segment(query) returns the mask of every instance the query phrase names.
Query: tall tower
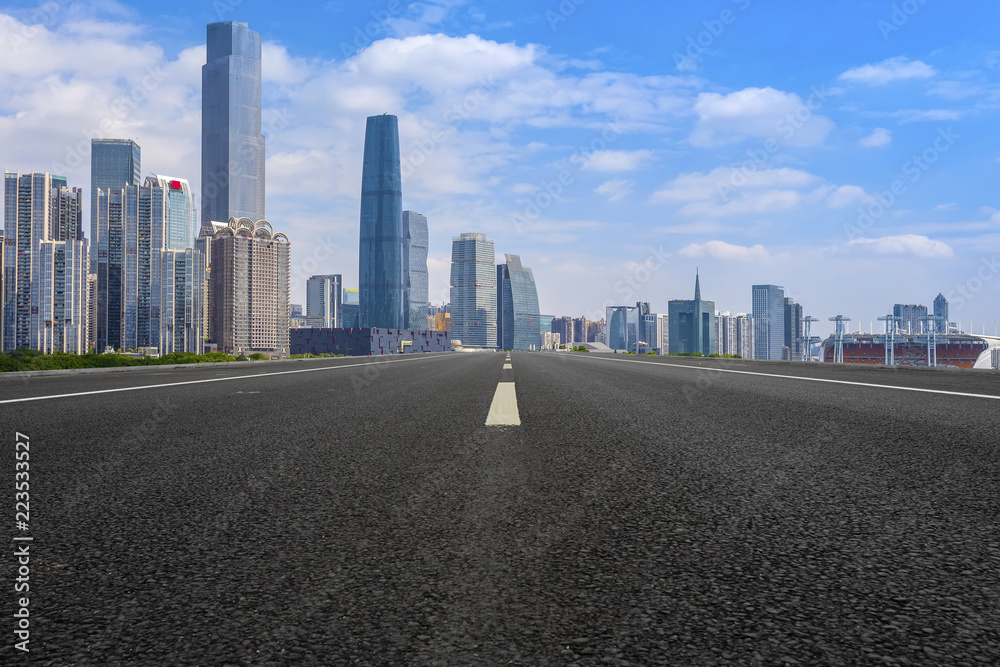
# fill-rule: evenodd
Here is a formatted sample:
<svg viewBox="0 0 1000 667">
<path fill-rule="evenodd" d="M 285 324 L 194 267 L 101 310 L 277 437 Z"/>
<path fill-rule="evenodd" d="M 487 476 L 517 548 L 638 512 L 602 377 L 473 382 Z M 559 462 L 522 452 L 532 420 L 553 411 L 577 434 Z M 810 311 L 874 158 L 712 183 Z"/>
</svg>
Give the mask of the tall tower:
<svg viewBox="0 0 1000 667">
<path fill-rule="evenodd" d="M 752 285 L 752 300 L 754 329 L 754 359 L 773 360 L 781 360 L 784 343 L 784 294 L 783 287 L 772 285 Z"/>
<path fill-rule="evenodd" d="M 497 265 L 497 343 L 504 350 L 534 350 L 539 348 L 541 329 L 537 291 L 532 270 L 523 266 L 518 255 L 505 254 L 506 263 Z M 585 324 L 580 340 L 585 342 L 587 335 Z"/>
<path fill-rule="evenodd" d="M 91 148 L 91 211 L 89 244 L 92 251 L 90 257 L 90 272 L 97 273 L 97 250 L 100 240 L 97 201 L 97 190 L 101 189 L 105 191 L 121 189 L 129 185 L 140 185 L 141 169 L 141 149 L 135 141 L 128 139 L 92 139 Z"/>
<path fill-rule="evenodd" d="M 937 333 L 948 334 L 948 329 L 949 304 L 946 297 L 940 292 L 933 302 L 933 313 L 936 318 Z"/>
<path fill-rule="evenodd" d="M 479 233 L 465 233 L 453 239 L 451 274 L 451 337 L 462 341 L 466 347 L 497 348 L 497 290 L 494 245 L 494 241 Z"/>
<path fill-rule="evenodd" d="M 158 186 L 163 192 L 166 199 L 167 210 L 166 219 L 166 228 L 164 232 L 164 247 L 169 250 L 184 250 L 193 247 L 196 222 L 196 211 L 190 186 L 188 180 L 169 176 L 154 174 L 147 178 L 145 183 L 146 187 Z"/>
<path fill-rule="evenodd" d="M 803 355 L 802 331 L 803 310 L 801 305 L 794 301 L 794 299 L 785 297 L 784 302 L 784 347 L 788 348 L 788 360 L 801 360 Z"/>
<path fill-rule="evenodd" d="M 405 242 L 402 218 L 401 174 L 397 116 L 385 115 L 368 117 L 365 137 L 361 195 L 359 280 L 360 298 L 360 326 L 400 329 L 407 327 L 406 307 L 408 298 L 405 270 L 407 263 L 404 258 Z"/>
<path fill-rule="evenodd" d="M 409 290 L 408 317 L 407 328 L 426 329 L 427 310 L 429 305 L 427 259 L 428 253 L 428 230 L 426 217 L 416 212 L 404 211 L 402 215 L 404 235 L 406 245 L 405 258 Z"/>
<path fill-rule="evenodd" d="M 231 218 L 247 218 L 254 222 L 265 218 L 265 140 L 261 133 L 261 36 L 244 22 L 220 22 L 207 25 L 207 61 L 202 70 L 202 222 L 219 221 L 225 223 Z"/>
</svg>

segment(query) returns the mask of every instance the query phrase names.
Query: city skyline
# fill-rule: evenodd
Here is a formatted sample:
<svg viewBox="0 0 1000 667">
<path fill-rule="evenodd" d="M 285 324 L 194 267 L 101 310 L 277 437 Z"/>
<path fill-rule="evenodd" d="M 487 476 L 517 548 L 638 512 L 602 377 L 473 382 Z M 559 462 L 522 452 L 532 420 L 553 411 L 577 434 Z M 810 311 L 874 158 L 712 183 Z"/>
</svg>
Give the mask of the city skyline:
<svg viewBox="0 0 1000 667">
<path fill-rule="evenodd" d="M 265 4 L 247 1 L 219 12 L 182 1 L 172 23 L 152 9 L 82 3 L 51 14 L 0 8 L 7 33 L 11 70 L 1 74 L 12 94 L 2 110 L 11 118 L 1 127 L 7 169 L 48 171 L 85 186 L 90 138 L 133 138 L 159 172 L 188 177 L 200 173 L 200 69 L 205 61 L 205 24 L 245 20 L 262 35 L 262 133 L 268 140 L 270 214 L 304 249 L 293 261 L 293 300 L 304 299 L 304 274 L 354 274 L 363 117 L 387 112 L 399 115 L 407 205 L 431 219 L 428 271 L 430 303 L 446 302 L 450 237 L 473 228 L 489 234 L 499 250 L 516 250 L 535 269 L 542 311 L 600 318 L 605 302 L 650 301 L 657 312 L 688 292 L 688 277 L 697 263 L 712 274 L 718 308 L 749 312 L 748 284 L 775 282 L 821 322 L 817 334 L 830 333 L 829 316 L 843 311 L 865 327 L 895 303 L 927 303 L 941 291 L 951 302 L 950 320 L 993 324 L 1000 283 L 994 255 L 1000 248 L 999 200 L 991 193 L 997 155 L 989 143 L 968 139 L 986 135 L 998 77 L 984 27 L 998 8 L 978 2 L 980 22 L 949 17 L 943 7 L 925 6 L 904 26 L 878 27 L 892 15 L 892 2 L 876 2 L 824 21 L 824 32 L 786 29 L 818 21 L 815 7 L 786 12 L 740 1 L 725 15 L 703 7 L 623 8 L 621 25 L 664 18 L 665 33 L 622 40 L 619 26 L 610 26 L 597 44 L 583 39 L 599 19 L 598 4 L 580 4 L 571 14 L 516 1 L 487 20 L 461 2 L 403 8 L 376 21 L 380 6 L 331 4 L 312 21 L 282 20 Z M 803 56 L 791 63 L 755 46 L 771 35 Z M 82 102 L 57 113 L 50 100 L 55 95 Z M 315 270 L 303 271 L 312 247 L 325 258 Z M 65 82 L 55 91 L 42 81 L 58 72 Z M 759 64 L 751 73 L 740 67 L 746 57 Z M 102 49 L 90 29 L 115 46 Z M 85 48 L 92 59 L 72 57 Z M 87 31 L 74 27 L 86 15 Z"/>
</svg>

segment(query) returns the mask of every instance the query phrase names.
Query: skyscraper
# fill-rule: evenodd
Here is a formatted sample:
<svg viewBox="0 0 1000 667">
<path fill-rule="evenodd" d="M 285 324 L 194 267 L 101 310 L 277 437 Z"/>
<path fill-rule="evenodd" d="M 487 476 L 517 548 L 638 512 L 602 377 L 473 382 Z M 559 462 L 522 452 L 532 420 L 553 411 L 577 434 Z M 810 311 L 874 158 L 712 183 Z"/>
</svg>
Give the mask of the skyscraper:
<svg viewBox="0 0 1000 667">
<path fill-rule="evenodd" d="M 244 22 L 220 22 L 207 25 L 207 62 L 202 69 L 202 222 L 227 221 L 231 218 L 248 218 L 251 222 L 265 219 L 265 141 L 261 131 L 261 36 Z"/>
<path fill-rule="evenodd" d="M 166 218 L 166 227 L 164 231 L 164 247 L 169 250 L 184 250 L 193 246 L 196 222 L 196 211 L 190 186 L 188 180 L 167 176 L 154 174 L 146 179 L 145 185 L 149 186 L 156 185 L 161 188 L 165 196 L 167 209 Z"/>
<path fill-rule="evenodd" d="M 700 278 L 696 273 L 694 300 L 673 300 L 668 303 L 669 339 L 669 354 L 696 354 L 709 355 L 716 352 L 715 310 L 715 303 L 711 301 L 703 301 L 701 297 Z"/>
<path fill-rule="evenodd" d="M 428 249 L 428 230 L 426 216 L 410 211 L 403 211 L 402 216 L 404 235 L 406 246 L 404 257 L 409 288 L 409 301 L 407 309 L 408 319 L 407 328 L 426 329 L 427 310 L 429 306 L 427 261 Z"/>
<path fill-rule="evenodd" d="M 159 352 L 163 354 L 178 352 L 202 353 L 205 334 L 203 313 L 205 262 L 204 254 L 197 249 L 187 248 L 183 250 L 162 250 L 160 263 L 161 277 Z"/>
<path fill-rule="evenodd" d="M 3 352 L 19 349 L 34 349 L 49 353 L 59 351 L 82 353 L 86 351 L 88 293 L 87 289 L 88 243 L 82 238 L 79 189 L 66 187 L 66 178 L 43 173 L 20 174 L 15 172 L 4 172 L 4 205 L 3 283 Z"/>
<path fill-rule="evenodd" d="M 784 288 L 776 285 L 752 285 L 752 300 L 754 329 L 754 359 L 769 360 L 781 360 L 784 343 Z"/>
<path fill-rule="evenodd" d="M 340 321 L 342 306 L 343 283 L 341 274 L 311 276 L 307 281 L 306 318 L 311 319 L 322 320 L 322 328 L 341 328 L 345 325 Z"/>
<path fill-rule="evenodd" d="M 928 310 L 926 306 L 913 304 L 895 304 L 893 308 L 893 315 L 899 318 L 897 326 L 899 331 L 905 334 L 917 335 L 925 332 L 927 327 L 926 318 L 928 314 Z"/>
<path fill-rule="evenodd" d="M 269 222 L 262 220 L 255 223 L 244 219 L 231 218 L 228 224 L 215 230 L 211 244 L 210 303 L 211 335 L 221 351 L 246 354 L 257 352 L 286 357 L 289 349 L 289 241 L 283 233 L 273 233 Z"/>
<path fill-rule="evenodd" d="M 97 190 L 102 189 L 106 191 L 124 188 L 128 185 L 139 185 L 141 181 L 140 161 L 141 153 L 139 145 L 131 139 L 92 139 L 91 148 L 91 210 L 89 243 L 91 249 L 90 272 L 97 273 L 97 249 L 100 244 L 97 208 Z"/>
<path fill-rule="evenodd" d="M 360 326 L 401 329 L 407 326 L 407 282 L 402 207 L 401 176 L 397 116 L 385 115 L 368 117 L 365 137 L 361 195 L 359 280 L 360 298 Z"/>
<path fill-rule="evenodd" d="M 494 245 L 494 241 L 479 233 L 464 233 L 453 239 L 450 291 L 451 323 L 451 338 L 461 340 L 465 347 L 497 348 L 497 292 Z M 362 304 L 364 299 L 362 291 Z"/>
<path fill-rule="evenodd" d="M 536 287 L 532 270 L 522 266 L 520 256 L 505 254 L 506 263 L 497 265 L 497 343 L 504 350 L 535 350 L 539 348 L 541 331 L 539 307 Z"/>
<path fill-rule="evenodd" d="M 936 322 L 938 333 L 948 333 L 949 304 L 947 298 L 940 292 L 933 302 L 933 315 L 937 318 Z"/>
<path fill-rule="evenodd" d="M 788 360 L 801 360 L 803 357 L 803 345 L 801 341 L 803 334 L 802 324 L 803 314 L 802 306 L 790 298 L 784 298 L 784 342 L 783 346 L 788 349 Z"/>
</svg>

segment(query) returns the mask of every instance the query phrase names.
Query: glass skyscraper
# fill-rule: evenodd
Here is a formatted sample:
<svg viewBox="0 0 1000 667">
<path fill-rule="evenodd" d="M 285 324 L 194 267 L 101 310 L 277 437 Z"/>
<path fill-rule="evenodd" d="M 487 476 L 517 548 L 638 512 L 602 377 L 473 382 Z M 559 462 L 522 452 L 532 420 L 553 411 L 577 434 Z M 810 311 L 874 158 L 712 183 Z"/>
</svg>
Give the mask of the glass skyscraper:
<svg viewBox="0 0 1000 667">
<path fill-rule="evenodd" d="M 154 174 L 146 179 L 145 186 L 157 185 L 165 195 L 167 208 L 166 219 L 166 228 L 164 232 L 164 247 L 169 250 L 184 250 L 193 247 L 195 233 L 196 211 L 190 186 L 188 180 Z"/>
<path fill-rule="evenodd" d="M 265 141 L 261 131 L 261 36 L 244 22 L 220 22 L 207 25 L 207 61 L 202 70 L 202 223 L 217 221 L 227 223 L 230 217 L 247 218 L 254 222 L 264 219 L 265 189 Z"/>
<path fill-rule="evenodd" d="M 532 270 L 523 266 L 518 255 L 505 254 L 506 263 L 497 265 L 497 342 L 503 350 L 537 350 L 540 344 L 541 322 L 537 292 Z"/>
<path fill-rule="evenodd" d="M 701 300 L 700 277 L 696 275 L 696 280 L 694 300 L 675 300 L 668 302 L 669 342 L 668 350 L 670 354 L 696 354 L 709 355 L 716 352 L 715 308 L 714 302 Z"/>
<path fill-rule="evenodd" d="M 311 276 L 307 281 L 306 317 L 310 319 L 323 319 L 322 328 L 342 328 L 343 324 L 340 321 L 342 305 L 342 276 L 337 274 Z"/>
<path fill-rule="evenodd" d="M 465 233 L 453 239 L 450 291 L 451 323 L 450 335 L 453 340 L 460 340 L 465 347 L 497 348 L 497 292 L 494 241 L 479 233 Z"/>
<path fill-rule="evenodd" d="M 774 285 L 752 285 L 752 301 L 754 328 L 754 351 L 753 358 L 760 360 L 781 360 L 784 343 L 784 294 L 783 287 Z"/>
<path fill-rule="evenodd" d="M 97 249 L 100 243 L 97 208 L 97 189 L 112 190 L 121 189 L 128 185 L 140 185 L 140 147 L 135 141 L 127 139 L 92 139 L 91 150 L 91 191 L 90 246 L 92 250 L 90 260 L 91 272 L 97 273 Z"/>
<path fill-rule="evenodd" d="M 938 333 L 948 333 L 949 302 L 943 294 L 939 293 L 933 302 L 933 315 L 937 318 L 936 323 Z"/>
<path fill-rule="evenodd" d="M 402 218 L 401 174 L 397 116 L 385 115 L 368 117 L 365 138 L 361 197 L 359 279 L 360 301 L 360 326 L 400 329 L 407 326 L 407 285 L 404 232 Z"/>
<path fill-rule="evenodd" d="M 428 229 L 426 216 L 410 211 L 403 211 L 402 216 L 406 247 L 404 257 L 406 263 L 405 270 L 409 285 L 407 310 L 408 318 L 406 328 L 427 329 L 427 310 L 429 305 L 427 261 L 428 251 Z"/>
</svg>

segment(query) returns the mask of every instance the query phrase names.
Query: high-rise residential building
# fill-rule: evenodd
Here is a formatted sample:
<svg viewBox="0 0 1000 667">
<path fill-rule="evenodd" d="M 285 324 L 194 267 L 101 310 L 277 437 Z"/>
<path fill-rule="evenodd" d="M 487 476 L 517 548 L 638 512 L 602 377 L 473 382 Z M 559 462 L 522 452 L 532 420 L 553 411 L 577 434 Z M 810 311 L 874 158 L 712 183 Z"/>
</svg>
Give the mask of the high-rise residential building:
<svg viewBox="0 0 1000 667">
<path fill-rule="evenodd" d="M 465 233 L 453 239 L 450 290 L 451 324 L 451 337 L 461 341 L 466 348 L 496 348 L 498 344 L 497 337 L 497 292 L 494 241 L 479 233 Z"/>
<path fill-rule="evenodd" d="M 938 333 L 948 333 L 949 329 L 949 304 L 947 298 L 940 292 L 933 302 L 933 313 L 936 319 L 937 329 Z"/>
<path fill-rule="evenodd" d="M 659 344 L 658 345 L 662 355 L 669 352 L 669 313 L 667 314 L 659 314 L 658 317 L 657 327 Z"/>
<path fill-rule="evenodd" d="M 91 139 L 91 211 L 89 244 L 91 249 L 90 272 L 97 273 L 97 249 L 100 243 L 97 208 L 97 190 L 101 189 L 106 191 L 121 189 L 128 185 L 141 185 L 141 149 L 135 141 L 128 139 Z"/>
<path fill-rule="evenodd" d="M 575 326 L 572 317 L 568 316 L 554 317 L 549 328 L 551 332 L 560 334 L 560 338 L 561 344 L 572 344 L 575 340 Z"/>
<path fill-rule="evenodd" d="M 252 222 L 265 219 L 265 140 L 261 131 L 261 36 L 244 22 L 220 22 L 207 25 L 207 61 L 202 70 L 202 205 L 201 223 L 246 218 Z"/>
<path fill-rule="evenodd" d="M 735 354 L 735 322 L 730 312 L 717 310 L 715 314 L 715 352 L 721 355 L 726 355 Z"/>
<path fill-rule="evenodd" d="M 203 306 L 205 295 L 205 258 L 201 251 L 191 248 L 180 250 L 162 250 L 160 263 L 161 285 L 158 347 L 161 354 L 176 352 L 202 353 L 205 336 Z"/>
<path fill-rule="evenodd" d="M 276 356 L 286 356 L 289 352 L 289 241 L 283 233 L 274 233 L 269 222 L 262 220 L 255 223 L 244 219 L 231 218 L 228 224 L 214 233 L 210 246 L 211 250 L 210 314 L 212 338 L 221 351 L 239 354 L 259 352 Z"/>
<path fill-rule="evenodd" d="M 754 359 L 769 360 L 781 360 L 784 343 L 784 288 L 776 285 L 752 285 L 752 295 L 753 319 L 755 328 L 754 333 Z"/>
<path fill-rule="evenodd" d="M 66 187 L 66 178 L 43 173 L 20 174 L 16 172 L 4 172 L 4 209 L 2 343 L 5 352 L 23 348 L 47 352 L 86 352 L 88 299 L 87 278 L 89 260 L 87 243 L 82 234 L 81 191 Z"/>
<path fill-rule="evenodd" d="M 651 351 L 661 354 L 666 351 L 661 348 L 660 344 L 662 333 L 659 329 L 659 315 L 651 311 L 650 306 L 648 302 L 637 303 L 639 310 L 639 352 L 643 353 Z"/>
<path fill-rule="evenodd" d="M 401 174 L 397 116 L 385 115 L 368 117 L 365 137 L 361 200 L 359 278 L 361 327 L 406 328 L 408 316 L 408 278 L 406 274 L 405 242 L 402 218 Z"/>
<path fill-rule="evenodd" d="M 926 306 L 913 304 L 895 304 L 893 307 L 893 315 L 898 318 L 897 323 L 898 331 L 907 334 L 915 335 L 925 333 L 927 325 L 926 319 L 928 314 L 928 310 Z"/>
<path fill-rule="evenodd" d="M 96 351 L 97 322 L 98 299 L 97 278 L 97 273 L 88 273 L 87 279 L 88 301 L 87 350 L 91 350 Z M 90 254 L 97 254 L 95 248 Z"/>
<path fill-rule="evenodd" d="M 733 354 L 739 355 L 742 359 L 752 359 L 754 354 L 754 323 L 753 318 L 745 313 L 738 313 L 733 318 L 734 346 L 735 348 Z"/>
<path fill-rule="evenodd" d="M 343 293 L 342 278 L 340 274 L 311 276 L 307 281 L 306 319 L 316 320 L 322 328 L 342 328 L 341 316 L 343 303 L 342 298 Z"/>
<path fill-rule="evenodd" d="M 505 263 L 496 266 L 497 304 L 497 344 L 504 350 L 536 350 L 540 347 L 541 321 L 537 292 L 532 270 L 523 266 L 518 255 L 505 254 Z"/>
<path fill-rule="evenodd" d="M 193 247 L 197 215 L 189 182 L 184 179 L 154 174 L 146 178 L 145 185 L 150 186 L 156 185 L 162 189 L 166 200 L 166 227 L 164 233 L 164 247 L 169 250 L 184 250 Z"/>
<path fill-rule="evenodd" d="M 404 253 L 405 275 L 408 280 L 407 328 L 420 329 L 424 328 L 429 304 L 429 292 L 427 264 L 428 250 L 428 229 L 426 216 L 410 211 L 403 211 L 402 218 L 405 247 Z"/>
<path fill-rule="evenodd" d="M 572 320 L 573 324 L 573 337 L 576 342 L 587 342 L 587 337 L 589 324 L 585 316 L 580 318 L 575 318 Z"/>
<path fill-rule="evenodd" d="M 83 189 L 75 187 L 71 188 L 61 185 L 56 185 L 53 177 L 52 200 L 52 208 L 50 222 L 49 239 L 55 241 L 63 241 L 72 240 L 83 241 L 85 237 L 83 226 Z"/>
<path fill-rule="evenodd" d="M 703 301 L 701 297 L 700 276 L 696 275 L 694 300 L 671 300 L 668 305 L 668 311 L 670 331 L 669 338 L 669 354 L 695 354 L 710 355 L 716 352 L 715 317 L 715 303 L 711 301 Z"/>
<path fill-rule="evenodd" d="M 788 351 L 786 360 L 801 360 L 803 356 L 803 344 L 801 340 L 804 334 L 802 321 L 804 316 L 802 306 L 787 296 L 784 300 L 784 338 L 783 345 Z"/>
</svg>

